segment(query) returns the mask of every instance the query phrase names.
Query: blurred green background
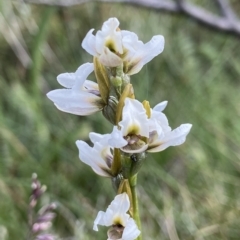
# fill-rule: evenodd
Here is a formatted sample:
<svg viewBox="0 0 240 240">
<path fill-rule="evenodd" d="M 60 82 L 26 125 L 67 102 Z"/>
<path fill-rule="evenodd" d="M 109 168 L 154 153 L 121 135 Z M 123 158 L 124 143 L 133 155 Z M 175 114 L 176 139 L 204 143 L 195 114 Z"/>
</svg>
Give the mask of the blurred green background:
<svg viewBox="0 0 240 240">
<path fill-rule="evenodd" d="M 89 141 L 88 133 L 92 131 L 103 133 L 109 132 L 112 128 L 100 113 L 86 117 L 82 117 L 60 112 L 46 96 L 47 91 L 61 87 L 56 80 L 57 75 L 64 72 L 73 72 L 82 64 L 93 59 L 81 47 L 81 42 L 90 28 L 100 29 L 103 22 L 110 17 L 117 17 L 121 23 L 120 28 L 135 32 L 146 43 L 153 35 L 162 34 L 166 42 L 164 52 L 144 67 L 139 74 L 134 75 L 131 81 L 134 86 L 136 97 L 140 100 L 148 99 L 152 106 L 164 100 L 169 100 L 165 112 L 169 119 L 170 126 L 174 128 L 183 123 L 192 123 L 193 127 L 185 143 L 178 147 L 172 147 L 160 153 L 150 154 L 139 175 L 140 212 L 143 228 L 143 239 L 197 240 L 240 239 L 240 108 L 240 46 L 239 37 L 209 29 L 180 14 L 176 15 L 120 4 L 89 3 L 69 8 L 50 8 L 46 6 L 26 4 L 20 1 L 1 0 L 0 5 L 0 188 L 0 240 L 7 240 L 25 239 L 27 232 L 27 211 L 30 193 L 31 175 L 36 171 L 41 182 L 47 185 L 48 189 L 40 205 L 53 201 L 58 202 L 59 206 L 52 231 L 62 239 L 106 239 L 106 228 L 102 227 L 98 233 L 92 230 L 93 222 L 99 210 L 105 210 L 115 195 L 110 180 L 98 176 L 86 165 L 80 162 L 75 141 L 79 139 Z M 195 1 L 214 12 L 220 12 L 212 1 Z M 236 0 L 231 2 L 235 10 L 240 14 L 240 3 Z M 95 79 L 92 74 L 88 79 Z"/>
</svg>

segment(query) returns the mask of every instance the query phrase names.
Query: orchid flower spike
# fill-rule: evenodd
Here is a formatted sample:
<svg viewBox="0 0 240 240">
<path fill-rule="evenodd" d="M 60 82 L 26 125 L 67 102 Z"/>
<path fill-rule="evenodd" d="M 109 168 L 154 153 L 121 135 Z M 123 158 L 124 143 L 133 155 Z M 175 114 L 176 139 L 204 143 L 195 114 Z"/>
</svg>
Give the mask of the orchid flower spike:
<svg viewBox="0 0 240 240">
<path fill-rule="evenodd" d="M 94 172 L 101 176 L 106 177 L 112 177 L 111 171 L 111 167 L 113 159 L 113 155 L 112 155 L 110 146 L 108 145 L 108 141 L 110 137 L 110 134 L 100 135 L 102 134 L 93 133 L 93 132 L 89 134 L 89 136 L 93 144 L 95 146 L 91 147 L 86 143 L 84 141 L 80 141 L 80 140 L 76 141 L 76 144 L 79 150 L 79 157 L 81 161 L 88 165 L 92 168 Z"/>
<path fill-rule="evenodd" d="M 142 103 L 134 99 L 126 98 L 125 103 L 122 114 L 122 119 L 119 123 L 119 127 L 115 126 L 111 134 L 111 138 L 109 140 L 109 145 L 115 148 L 120 148 L 123 152 L 132 153 L 140 153 L 145 151 L 152 152 L 158 152 L 163 150 L 170 146 L 176 146 L 181 144 L 185 142 L 187 134 L 188 134 L 192 126 L 191 124 L 183 124 L 179 127 L 172 131 L 168 123 L 166 116 L 162 112 L 167 105 L 166 101 L 156 105 L 153 109 L 149 109 L 149 117 Z"/>
<path fill-rule="evenodd" d="M 105 106 L 100 95 L 97 83 L 87 80 L 86 79 L 88 75 L 92 72 L 94 67 L 92 63 L 85 63 L 79 67 L 75 73 L 65 73 L 58 75 L 57 80 L 61 85 L 68 89 L 59 89 L 51 91 L 47 94 L 47 97 L 54 102 L 54 103 L 59 110 L 77 115 L 85 116 L 101 110 Z"/>
<path fill-rule="evenodd" d="M 82 47 L 90 54 L 94 56 L 99 58 L 100 62 L 105 66 L 110 67 L 117 67 L 124 63 L 124 73 L 130 75 L 138 73 L 144 65 L 150 61 L 156 56 L 162 52 L 164 48 L 164 37 L 160 35 L 153 36 L 150 41 L 145 44 L 142 41 L 138 40 L 138 36 L 134 33 L 129 31 L 119 30 L 119 22 L 117 18 L 110 18 L 105 22 L 104 22 L 101 30 L 97 31 L 96 36 L 93 35 L 94 29 L 91 29 L 87 34 L 82 43 Z"/>
<path fill-rule="evenodd" d="M 130 207 L 130 203 L 128 195 L 125 193 L 123 193 L 116 196 L 107 209 L 106 212 L 100 211 L 95 219 L 93 229 L 98 232 L 98 228 L 97 225 L 107 226 L 108 227 L 112 226 L 111 227 L 108 232 L 108 240 L 133 240 L 137 238 L 140 234 L 140 231 L 137 226 L 134 220 L 135 219 L 132 219 L 128 213 L 127 213 Z"/>
</svg>

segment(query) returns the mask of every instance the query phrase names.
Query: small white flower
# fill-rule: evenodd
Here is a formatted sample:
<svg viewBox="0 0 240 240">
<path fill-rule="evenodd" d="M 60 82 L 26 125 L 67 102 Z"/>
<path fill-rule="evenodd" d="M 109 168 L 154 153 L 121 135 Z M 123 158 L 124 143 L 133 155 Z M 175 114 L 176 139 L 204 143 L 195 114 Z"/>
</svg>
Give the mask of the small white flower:
<svg viewBox="0 0 240 240">
<path fill-rule="evenodd" d="M 120 129 L 115 126 L 112 131 L 111 136 L 108 142 L 111 147 L 117 148 L 121 148 L 122 151 L 129 153 L 138 153 L 146 151 L 151 152 L 158 152 L 163 150 L 170 146 L 176 146 L 182 144 L 186 139 L 186 137 L 190 130 L 192 126 L 191 124 L 183 124 L 179 127 L 172 131 L 170 126 L 169 126 L 167 117 L 161 112 L 166 108 L 167 102 L 165 101 L 156 105 L 151 111 L 151 115 L 149 119 L 147 116 L 146 111 L 143 106 L 140 102 L 134 99 L 126 98 L 122 113 L 122 121 L 119 122 Z"/>
<path fill-rule="evenodd" d="M 133 240 L 137 238 L 140 234 L 140 232 L 134 220 L 127 213 L 130 207 L 130 203 L 128 195 L 125 193 L 123 193 L 116 196 L 107 209 L 106 212 L 100 211 L 95 219 L 93 229 L 98 232 L 98 228 L 97 225 L 108 226 L 106 227 L 112 226 L 113 230 L 115 230 L 120 236 L 120 238 L 114 238 L 114 239 L 123 240 Z M 108 240 L 112 240 L 113 238 L 108 238 Z"/>
<path fill-rule="evenodd" d="M 110 147 L 108 144 L 108 140 L 110 136 L 110 134 L 100 135 L 101 134 L 91 133 L 89 134 L 91 141 L 95 144 L 93 145 L 95 146 L 91 147 L 86 143 L 84 141 L 80 141 L 80 140 L 76 141 L 76 144 L 79 150 L 79 157 L 81 161 L 88 165 L 92 168 L 94 172 L 101 176 L 106 177 L 112 177 L 111 172 L 111 166 L 113 158 Z"/>
<path fill-rule="evenodd" d="M 82 43 L 82 47 L 89 53 L 94 56 L 97 56 L 102 63 L 102 64 L 106 66 L 113 67 L 119 66 L 122 62 L 121 58 L 118 56 L 123 53 L 122 38 L 121 33 L 118 29 L 119 23 L 118 19 L 114 18 L 110 18 L 105 22 L 104 23 L 102 27 L 102 30 L 98 31 L 97 32 L 95 37 L 92 33 L 95 29 L 91 29 L 87 34 Z"/>
<path fill-rule="evenodd" d="M 47 94 L 47 97 L 54 102 L 54 103 L 59 110 L 77 115 L 83 115 L 81 116 L 89 115 L 95 112 L 100 111 L 103 107 L 103 102 L 100 96 L 98 85 L 94 82 L 86 80 L 87 76 L 93 71 L 93 63 L 87 63 L 80 66 L 75 73 L 65 73 L 58 75 L 57 79 L 60 84 L 67 89 L 59 89 L 51 91 Z"/>
<path fill-rule="evenodd" d="M 126 74 L 131 75 L 136 73 L 140 71 L 143 66 L 150 61 L 156 56 L 162 52 L 164 48 L 164 37 L 160 35 L 154 36 L 150 41 L 145 44 L 142 41 L 138 40 L 138 36 L 134 33 L 129 31 L 119 30 L 119 22 L 117 18 L 111 18 L 104 22 L 101 30 L 97 31 L 96 36 L 92 34 L 95 29 L 91 29 L 87 34 L 82 43 L 82 47 L 89 53 L 94 56 L 98 57 L 102 64 L 109 67 L 116 67 L 124 63 L 124 69 Z"/>
<path fill-rule="evenodd" d="M 120 130 L 116 127 L 114 127 L 109 143 L 112 147 L 121 148 L 124 152 L 133 153 L 142 152 L 146 150 L 148 146 L 144 140 L 144 136 L 147 139 L 149 136 L 149 130 L 148 121 L 147 117 L 146 112 L 142 104 L 138 101 L 134 99 L 126 98 L 122 113 L 122 121 L 119 122 Z"/>
</svg>

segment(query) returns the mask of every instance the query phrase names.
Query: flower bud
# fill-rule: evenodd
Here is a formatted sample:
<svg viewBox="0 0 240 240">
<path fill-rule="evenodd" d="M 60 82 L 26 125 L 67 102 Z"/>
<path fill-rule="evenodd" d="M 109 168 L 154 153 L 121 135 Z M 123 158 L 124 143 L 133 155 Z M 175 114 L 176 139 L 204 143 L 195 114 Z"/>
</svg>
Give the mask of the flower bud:
<svg viewBox="0 0 240 240">
<path fill-rule="evenodd" d="M 112 84 L 114 87 L 121 87 L 122 83 L 122 78 L 118 76 L 113 77 L 112 75 L 110 79 Z"/>
</svg>

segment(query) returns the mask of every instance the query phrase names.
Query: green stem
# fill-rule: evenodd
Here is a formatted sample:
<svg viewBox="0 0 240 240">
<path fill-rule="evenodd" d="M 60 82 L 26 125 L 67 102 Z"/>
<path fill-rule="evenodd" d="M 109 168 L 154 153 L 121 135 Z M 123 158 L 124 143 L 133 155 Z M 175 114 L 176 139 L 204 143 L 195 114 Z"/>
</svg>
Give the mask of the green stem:
<svg viewBox="0 0 240 240">
<path fill-rule="evenodd" d="M 137 225 L 139 230 L 141 231 L 141 233 L 137 239 L 135 240 L 142 240 L 142 239 L 141 222 L 139 214 L 138 201 L 136 189 L 137 181 L 137 174 L 136 174 L 130 178 L 130 186 L 132 194 L 133 213 L 133 217 L 136 222 Z"/>
</svg>

